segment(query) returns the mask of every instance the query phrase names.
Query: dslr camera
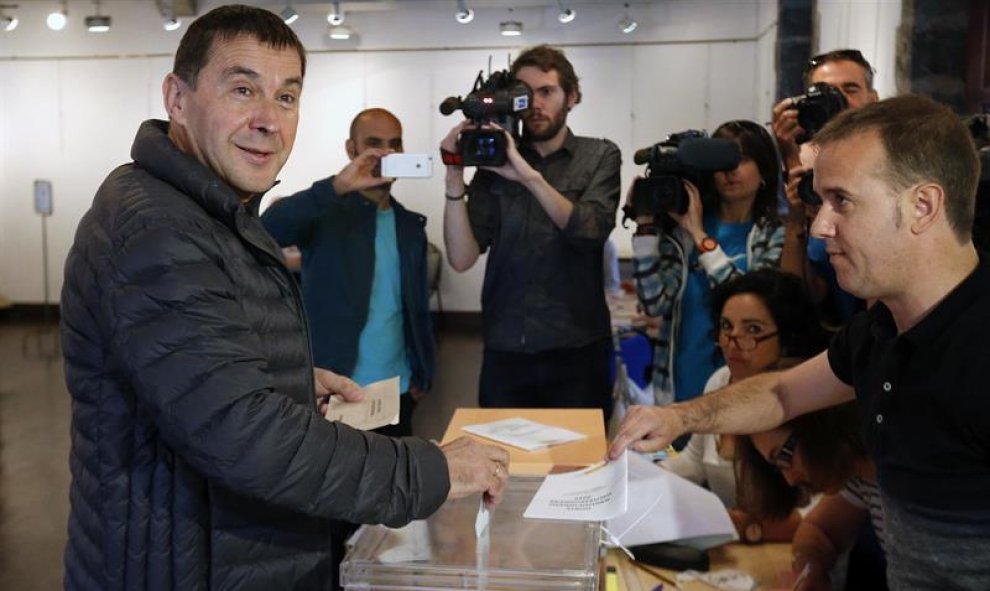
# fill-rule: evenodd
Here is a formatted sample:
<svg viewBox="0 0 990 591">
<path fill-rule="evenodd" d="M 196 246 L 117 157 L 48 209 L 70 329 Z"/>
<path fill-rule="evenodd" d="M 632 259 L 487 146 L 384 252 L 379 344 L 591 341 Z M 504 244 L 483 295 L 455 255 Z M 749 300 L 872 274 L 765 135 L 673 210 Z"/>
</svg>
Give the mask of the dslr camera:
<svg viewBox="0 0 990 591">
<path fill-rule="evenodd" d="M 798 121 L 804 132 L 795 139 L 798 144 L 804 143 L 812 139 L 815 134 L 824 127 L 827 122 L 848 107 L 845 97 L 836 87 L 823 82 L 812 84 L 806 93 L 792 98 L 793 103 L 798 112 Z M 821 204 L 821 197 L 814 192 L 813 185 L 813 171 L 808 171 L 802 177 L 798 186 L 798 197 L 807 205 L 816 206 Z"/>
<path fill-rule="evenodd" d="M 737 167 L 741 159 L 741 153 L 736 143 L 730 140 L 709 138 L 704 131 L 688 130 L 669 135 L 666 139 L 651 146 L 638 150 L 634 155 L 634 163 L 647 165 L 646 176 L 634 182 L 630 204 L 623 208 L 623 225 L 629 218 L 664 213 L 686 213 L 689 202 L 682 180 L 686 180 L 700 186 L 703 173 L 731 170 Z"/>
<path fill-rule="evenodd" d="M 528 85 L 513 78 L 507 69 L 490 74 L 486 81 L 483 77 L 483 72 L 479 72 L 471 92 L 465 97 L 448 97 L 439 105 L 440 112 L 446 116 L 459 109 L 476 127 L 462 131 L 459 142 L 462 166 L 503 166 L 507 161 L 507 141 L 501 130 L 481 129 L 480 126 L 486 123 L 495 123 L 518 140 L 521 120 L 530 107 L 532 100 L 532 91 Z"/>
</svg>

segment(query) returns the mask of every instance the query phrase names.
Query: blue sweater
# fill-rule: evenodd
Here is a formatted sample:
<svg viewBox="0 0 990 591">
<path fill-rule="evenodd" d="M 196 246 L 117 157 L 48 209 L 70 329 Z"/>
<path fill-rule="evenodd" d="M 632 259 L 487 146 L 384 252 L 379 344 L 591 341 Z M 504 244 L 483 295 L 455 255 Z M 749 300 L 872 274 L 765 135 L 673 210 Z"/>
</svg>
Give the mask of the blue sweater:
<svg viewBox="0 0 990 591">
<path fill-rule="evenodd" d="M 333 191 L 332 177 L 314 183 L 311 188 L 275 202 L 262 216 L 263 224 L 281 246 L 296 245 L 302 253 L 302 290 L 311 332 L 315 365 L 348 376 L 352 374 L 357 361 L 359 337 L 368 317 L 375 260 L 376 205 L 356 193 L 339 196 Z M 435 352 L 428 298 L 426 251 L 425 217 L 406 209 L 390 196 L 395 215 L 397 240 L 399 251 L 405 345 L 412 372 L 411 384 L 425 391 L 429 388 L 435 371 Z"/>
</svg>

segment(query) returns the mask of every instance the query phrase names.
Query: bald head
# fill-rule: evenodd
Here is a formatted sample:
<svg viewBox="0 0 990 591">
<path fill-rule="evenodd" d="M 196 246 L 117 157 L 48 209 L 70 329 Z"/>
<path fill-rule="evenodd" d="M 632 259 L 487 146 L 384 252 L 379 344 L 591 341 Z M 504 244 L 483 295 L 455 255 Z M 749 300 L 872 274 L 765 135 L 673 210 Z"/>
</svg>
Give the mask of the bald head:
<svg viewBox="0 0 990 591">
<path fill-rule="evenodd" d="M 365 150 L 371 148 L 384 149 L 399 152 L 403 152 L 401 124 L 397 117 L 387 110 L 380 108 L 371 108 L 363 111 L 354 117 L 351 124 L 349 138 L 346 144 L 348 155 L 352 159 Z"/>
</svg>

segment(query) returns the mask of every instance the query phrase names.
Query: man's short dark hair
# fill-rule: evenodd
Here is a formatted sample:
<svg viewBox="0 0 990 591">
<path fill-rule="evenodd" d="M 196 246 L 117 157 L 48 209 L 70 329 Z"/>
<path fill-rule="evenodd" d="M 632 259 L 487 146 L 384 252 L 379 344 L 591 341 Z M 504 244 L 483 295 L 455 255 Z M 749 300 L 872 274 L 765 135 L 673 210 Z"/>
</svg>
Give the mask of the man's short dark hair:
<svg viewBox="0 0 990 591">
<path fill-rule="evenodd" d="M 521 68 L 529 66 L 537 67 L 544 72 L 556 71 L 560 80 L 560 86 L 566 95 L 575 94 L 576 98 L 575 104 L 580 103 L 581 95 L 579 80 L 572 65 L 561 50 L 545 44 L 541 44 L 525 50 L 512 62 L 511 73 L 515 78 Z"/>
<path fill-rule="evenodd" d="M 240 36 L 248 36 L 275 49 L 291 48 L 298 52 L 301 64 L 301 73 L 305 76 L 306 62 L 305 49 L 291 28 L 282 21 L 280 17 L 267 10 L 243 5 L 230 5 L 216 8 L 193 21 L 183 36 L 176 52 L 173 73 L 192 87 L 196 87 L 198 74 L 208 62 L 215 42 L 233 39 Z"/>
<path fill-rule="evenodd" d="M 817 55 L 811 58 L 807 64 L 803 75 L 805 86 L 810 87 L 812 74 L 820 67 L 825 64 L 842 61 L 849 61 L 855 63 L 861 67 L 864 71 L 867 84 L 867 89 L 872 91 L 875 71 L 859 50 L 853 49 L 839 49 Z"/>
<path fill-rule="evenodd" d="M 980 164 L 970 132 L 958 117 L 946 106 L 920 95 L 902 95 L 841 113 L 816 134 L 815 143 L 822 148 L 864 133 L 876 132 L 881 139 L 885 152 L 885 162 L 882 177 L 894 191 L 902 191 L 919 182 L 933 182 L 944 188 L 946 218 L 961 244 L 969 241 L 972 234 L 975 196 L 980 170 Z"/>
</svg>

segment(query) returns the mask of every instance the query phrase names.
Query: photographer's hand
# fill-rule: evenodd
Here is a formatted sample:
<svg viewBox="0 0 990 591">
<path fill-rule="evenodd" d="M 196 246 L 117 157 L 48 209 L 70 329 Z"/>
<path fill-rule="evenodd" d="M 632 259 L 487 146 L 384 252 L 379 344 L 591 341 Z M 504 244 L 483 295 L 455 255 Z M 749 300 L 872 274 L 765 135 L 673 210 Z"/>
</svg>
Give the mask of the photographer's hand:
<svg viewBox="0 0 990 591">
<path fill-rule="evenodd" d="M 807 216 L 805 205 L 798 195 L 798 186 L 803 176 L 808 171 L 803 166 L 797 166 L 788 170 L 788 180 L 785 186 L 785 193 L 788 204 L 788 214 L 785 222 L 789 224 L 799 225 L 803 228 Z"/>
<path fill-rule="evenodd" d="M 683 184 L 688 197 L 688 210 L 682 215 L 672 212 L 668 213 L 692 238 L 696 245 L 699 243 L 707 236 L 703 226 L 703 207 L 700 196 L 700 192 L 695 185 L 684 179 Z"/>
<path fill-rule="evenodd" d="M 351 192 L 364 190 L 394 182 L 394 178 L 376 176 L 376 171 L 379 167 L 381 158 L 389 153 L 389 150 L 369 148 L 354 158 L 334 177 L 333 184 L 334 191 L 339 195 L 344 195 Z"/>
<path fill-rule="evenodd" d="M 798 123 L 798 112 L 793 106 L 793 99 L 788 97 L 782 100 L 774 106 L 772 117 L 772 129 L 777 141 L 780 152 L 786 168 L 790 168 L 799 165 L 798 155 L 799 149 L 795 139 L 805 131 Z"/>
<path fill-rule="evenodd" d="M 519 182 L 533 195 L 556 226 L 561 229 L 566 228 L 574 208 L 574 204 L 553 187 L 543 176 L 540 172 L 534 169 L 519 152 L 513 137 L 507 131 L 501 130 L 506 137 L 507 163 L 500 167 L 485 167 L 486 170 L 490 170 L 509 180 Z M 502 129 L 489 124 L 486 128 Z"/>
</svg>

